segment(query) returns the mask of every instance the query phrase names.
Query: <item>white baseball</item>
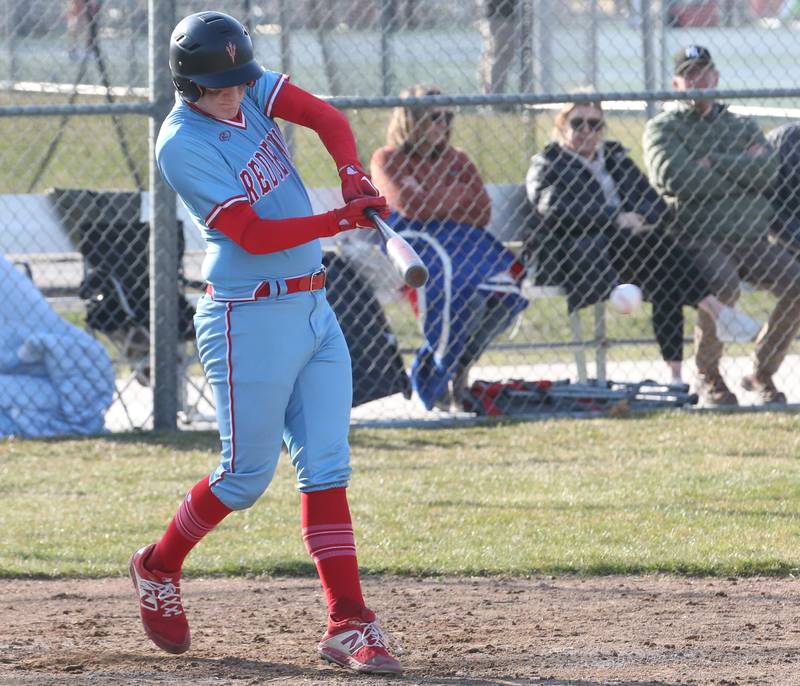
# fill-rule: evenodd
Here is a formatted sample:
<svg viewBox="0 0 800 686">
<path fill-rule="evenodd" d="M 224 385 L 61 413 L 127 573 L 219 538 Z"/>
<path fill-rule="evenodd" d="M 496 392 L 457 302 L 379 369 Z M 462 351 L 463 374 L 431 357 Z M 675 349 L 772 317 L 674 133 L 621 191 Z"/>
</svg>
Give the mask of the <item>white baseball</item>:
<svg viewBox="0 0 800 686">
<path fill-rule="evenodd" d="M 642 293 L 639 287 L 633 284 L 618 284 L 612 291 L 609 297 L 609 301 L 614 310 L 622 314 L 631 314 L 640 308 L 642 303 Z"/>
</svg>

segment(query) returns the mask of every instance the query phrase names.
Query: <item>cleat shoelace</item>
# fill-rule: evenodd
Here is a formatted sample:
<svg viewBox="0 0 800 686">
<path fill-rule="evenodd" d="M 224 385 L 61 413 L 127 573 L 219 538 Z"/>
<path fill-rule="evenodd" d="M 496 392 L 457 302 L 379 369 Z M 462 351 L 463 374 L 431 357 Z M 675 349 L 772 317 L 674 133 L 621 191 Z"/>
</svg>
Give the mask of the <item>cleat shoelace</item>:
<svg viewBox="0 0 800 686">
<path fill-rule="evenodd" d="M 170 582 L 164 583 L 155 582 L 143 579 L 140 579 L 139 583 L 140 591 L 140 601 L 147 609 L 156 612 L 160 612 L 165 617 L 175 616 L 183 613 L 179 587 Z"/>
<path fill-rule="evenodd" d="M 388 649 L 387 639 L 380 627 L 376 622 L 370 622 L 365 625 L 362 634 L 362 641 L 365 646 Z"/>
<path fill-rule="evenodd" d="M 362 641 L 362 645 L 375 648 L 381 648 L 392 654 L 399 655 L 403 653 L 402 647 L 394 636 L 383 630 L 378 621 L 376 620 L 366 624 L 361 633 Z"/>
</svg>

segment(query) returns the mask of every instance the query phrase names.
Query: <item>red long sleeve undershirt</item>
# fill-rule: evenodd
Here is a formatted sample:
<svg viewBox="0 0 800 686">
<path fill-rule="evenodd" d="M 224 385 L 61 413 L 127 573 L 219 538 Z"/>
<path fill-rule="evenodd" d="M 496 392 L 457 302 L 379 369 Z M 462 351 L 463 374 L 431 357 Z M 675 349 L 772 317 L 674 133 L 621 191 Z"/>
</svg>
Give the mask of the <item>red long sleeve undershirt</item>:
<svg viewBox="0 0 800 686">
<path fill-rule="evenodd" d="M 267 254 L 277 252 L 301 245 L 318 238 L 335 235 L 338 228 L 331 212 L 321 214 L 277 220 L 261 219 L 247 201 L 242 201 L 220 211 L 209 226 L 220 231 L 248 252 L 252 254 Z"/>
<path fill-rule="evenodd" d="M 303 217 L 274 220 L 260 218 L 248 202 L 236 202 L 220 211 L 208 225 L 221 232 L 251 254 L 267 254 L 277 252 L 301 245 L 315 239 L 334 235 L 339 228 L 331 212 Z M 316 131 L 338 168 L 351 163 L 359 164 L 355 141 L 347 119 L 341 112 L 306 91 L 285 81 L 273 105 L 271 115 Z"/>
</svg>

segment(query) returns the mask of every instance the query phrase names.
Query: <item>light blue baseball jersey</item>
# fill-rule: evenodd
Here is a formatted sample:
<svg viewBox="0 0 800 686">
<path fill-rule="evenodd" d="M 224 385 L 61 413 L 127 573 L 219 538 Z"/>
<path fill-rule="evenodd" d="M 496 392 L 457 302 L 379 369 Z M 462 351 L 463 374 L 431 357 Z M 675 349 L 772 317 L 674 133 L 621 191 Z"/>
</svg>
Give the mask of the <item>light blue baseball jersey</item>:
<svg viewBox="0 0 800 686">
<path fill-rule="evenodd" d="M 214 286 L 214 293 L 201 296 L 194 320 L 199 355 L 213 392 L 222 448 L 220 464 L 209 479 L 213 493 L 232 510 L 249 507 L 270 483 L 278 460 L 282 441 L 286 444 L 297 475 L 298 487 L 305 492 L 347 486 L 350 474 L 348 433 L 352 391 L 352 373 L 347 346 L 324 289 L 287 293 L 285 289 L 271 289 L 269 297 L 252 297 L 260 283 L 313 273 L 321 267 L 321 246 L 318 240 L 268 255 L 251 255 L 221 232 L 208 226 L 218 212 L 234 203 L 248 202 L 262 219 L 281 219 L 313 214 L 306 190 L 292 162 L 282 136 L 271 116 L 273 103 L 287 77 L 268 70 L 247 92 L 236 120 L 223 121 L 212 117 L 187 102 L 178 102 L 162 126 L 155 151 L 159 168 L 166 181 L 180 196 L 208 244 L 203 276 Z"/>
<path fill-rule="evenodd" d="M 211 116 L 179 98 L 161 127 L 156 146 L 156 160 L 163 178 L 179 195 L 206 241 L 207 251 L 203 266 L 203 277 L 214 286 L 215 292 L 226 297 L 246 296 L 264 279 L 281 279 L 313 272 L 321 266 L 321 247 L 318 239 L 287 250 L 265 255 L 252 255 L 219 231 L 208 226 L 220 210 L 239 202 L 248 202 L 262 219 L 278 219 L 307 216 L 314 214 L 307 192 L 290 155 L 281 131 L 271 117 L 273 104 L 288 77 L 272 71 L 265 71 L 252 88 L 247 88 L 237 120 L 221 120 Z"/>
</svg>

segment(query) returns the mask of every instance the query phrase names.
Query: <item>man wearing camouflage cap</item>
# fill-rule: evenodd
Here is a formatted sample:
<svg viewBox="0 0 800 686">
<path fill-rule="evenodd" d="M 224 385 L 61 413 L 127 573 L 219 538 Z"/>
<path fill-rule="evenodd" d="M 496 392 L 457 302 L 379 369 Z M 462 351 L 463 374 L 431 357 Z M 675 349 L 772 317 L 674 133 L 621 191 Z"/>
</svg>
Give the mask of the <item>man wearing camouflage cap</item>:
<svg viewBox="0 0 800 686">
<path fill-rule="evenodd" d="M 768 320 L 756 338 L 753 372 L 741 380 L 742 387 L 756 393 L 763 403 L 786 404 L 786 397 L 772 381 L 800 327 L 800 263 L 785 249 L 768 241 L 768 232 L 777 218 L 766 194 L 777 178 L 779 162 L 755 118 L 733 115 L 726 105 L 704 96 L 680 104 L 648 121 L 644 134 L 645 160 L 652 183 L 676 212 L 674 231 L 696 260 L 721 302 L 732 306 L 739 297 L 740 279 L 772 293 L 778 300 Z M 708 405 L 735 405 L 739 402 L 721 375 L 719 365 L 724 350 L 711 317 L 700 310 L 695 335 L 698 393 Z M 693 44 L 674 54 L 673 89 L 679 91 L 715 89 L 720 78 L 709 49 Z"/>
</svg>

